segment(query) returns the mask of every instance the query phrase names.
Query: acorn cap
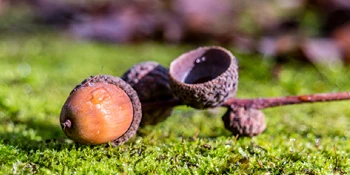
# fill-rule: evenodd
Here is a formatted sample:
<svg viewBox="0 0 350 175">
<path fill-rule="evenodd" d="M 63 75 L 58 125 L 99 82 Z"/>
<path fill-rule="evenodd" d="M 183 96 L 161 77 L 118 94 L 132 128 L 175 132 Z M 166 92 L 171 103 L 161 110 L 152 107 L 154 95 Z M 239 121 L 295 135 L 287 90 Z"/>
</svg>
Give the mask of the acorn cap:
<svg viewBox="0 0 350 175">
<path fill-rule="evenodd" d="M 212 46 L 210 47 L 201 47 L 183 54 L 173 61 L 170 66 L 169 73 L 170 85 L 175 96 L 182 100 L 186 104 L 195 108 L 201 109 L 211 107 L 217 107 L 226 101 L 229 97 L 233 97 L 236 92 L 238 84 L 238 70 L 237 61 L 230 51 L 218 46 Z"/>
<path fill-rule="evenodd" d="M 97 76 L 92 76 L 86 79 L 80 84 L 73 89 L 65 104 L 63 105 L 60 117 L 60 122 L 63 130 L 68 137 L 80 143 L 91 144 L 98 144 L 110 142 L 114 147 L 129 140 L 136 132 L 139 126 L 141 119 L 141 105 L 136 92 L 132 88 L 128 83 L 119 78 L 108 75 L 99 75 Z M 110 138 L 109 134 L 113 135 L 114 129 L 123 132 L 116 138 L 112 138 L 111 140 L 103 141 L 105 137 Z M 126 118 L 131 115 L 131 119 Z M 102 142 L 98 140 L 102 138 Z M 111 122 L 118 122 L 116 123 L 109 123 Z M 95 133 L 88 133 L 90 132 L 97 132 Z"/>
<path fill-rule="evenodd" d="M 164 101 L 174 98 L 170 88 L 168 74 L 168 70 L 162 66 L 158 63 L 153 61 L 147 61 L 135 65 L 123 74 L 121 78 L 132 86 L 132 87 L 137 93 L 141 102 L 142 103 Z M 159 106 L 154 106 L 154 108 L 143 109 L 142 114 L 141 126 L 149 125 L 153 125 L 166 119 L 171 114 L 173 107 L 169 107 L 159 108 Z"/>
<path fill-rule="evenodd" d="M 246 136 L 250 137 L 255 136 L 263 132 L 266 128 L 266 124 L 264 118 L 264 114 L 262 111 L 252 108 L 246 109 L 243 107 L 238 107 L 236 108 L 229 108 L 222 118 L 224 122 L 225 128 L 231 131 L 233 135 Z"/>
</svg>

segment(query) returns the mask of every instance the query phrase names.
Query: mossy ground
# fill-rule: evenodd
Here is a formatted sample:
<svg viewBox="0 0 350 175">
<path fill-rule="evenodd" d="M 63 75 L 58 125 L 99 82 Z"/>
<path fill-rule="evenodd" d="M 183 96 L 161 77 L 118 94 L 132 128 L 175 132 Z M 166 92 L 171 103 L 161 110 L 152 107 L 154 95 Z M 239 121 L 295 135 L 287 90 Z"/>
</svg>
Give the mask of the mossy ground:
<svg viewBox="0 0 350 175">
<path fill-rule="evenodd" d="M 172 116 L 164 122 L 154 126 L 150 126 L 140 129 L 138 135 L 128 142 L 118 147 L 79 145 L 67 139 L 59 126 L 59 116 L 61 108 L 71 90 L 83 80 L 91 75 L 104 74 L 120 76 L 131 66 L 142 61 L 155 60 L 167 67 L 172 60 L 182 53 L 197 46 L 182 46 L 154 43 L 130 45 L 112 45 L 84 42 L 49 34 L 0 37 L 0 174 L 113 174 L 117 173 L 126 174 L 270 174 L 343 174 L 350 173 L 350 110 L 348 101 L 287 106 L 264 110 L 268 129 L 260 135 L 253 138 L 237 138 L 225 129 L 221 120 L 224 109 L 200 111 L 182 106 L 176 108 Z M 246 98 L 343 91 L 350 90 L 350 68 L 339 66 L 325 67 L 293 62 L 284 65 L 279 78 L 274 78 L 271 71 L 274 61 L 264 59 L 259 55 L 254 56 L 239 54 L 233 50 L 239 61 L 240 71 L 240 81 L 237 96 Z"/>
</svg>

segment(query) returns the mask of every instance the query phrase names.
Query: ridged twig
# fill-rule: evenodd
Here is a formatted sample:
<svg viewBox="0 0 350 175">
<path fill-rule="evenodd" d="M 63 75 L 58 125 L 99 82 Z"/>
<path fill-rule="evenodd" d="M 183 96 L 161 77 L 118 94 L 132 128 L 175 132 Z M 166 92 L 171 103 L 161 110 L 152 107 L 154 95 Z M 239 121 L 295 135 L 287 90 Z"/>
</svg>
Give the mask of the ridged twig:
<svg viewBox="0 0 350 175">
<path fill-rule="evenodd" d="M 272 107 L 288 105 L 295 104 L 309 103 L 320 102 L 334 101 L 345 100 L 350 100 L 350 92 L 339 92 L 337 93 L 325 93 L 305 95 L 293 96 L 276 97 L 264 98 L 238 99 L 240 98 L 231 98 L 221 105 L 222 106 L 227 107 L 232 106 L 248 108 L 261 109 Z M 180 100 L 172 99 L 173 100 L 160 101 L 145 103 L 142 106 L 144 109 L 158 107 L 158 108 L 174 106 L 180 105 L 184 104 Z"/>
<path fill-rule="evenodd" d="M 241 107 L 258 109 L 262 109 L 272 107 L 288 105 L 295 104 L 309 103 L 320 102 L 334 101 L 345 100 L 349 100 L 350 98 L 350 92 L 341 92 L 337 93 L 328 93 L 314 94 L 306 95 L 292 96 L 278 97 L 264 98 L 242 99 L 232 98 L 226 101 L 223 105 L 224 106 L 234 106 Z"/>
</svg>

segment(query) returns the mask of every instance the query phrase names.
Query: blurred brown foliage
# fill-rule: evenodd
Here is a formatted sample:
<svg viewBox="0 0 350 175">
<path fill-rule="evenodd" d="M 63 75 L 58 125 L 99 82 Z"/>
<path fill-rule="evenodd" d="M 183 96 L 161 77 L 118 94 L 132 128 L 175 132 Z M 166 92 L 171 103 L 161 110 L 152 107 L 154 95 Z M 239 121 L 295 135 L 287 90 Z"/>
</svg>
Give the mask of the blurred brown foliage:
<svg viewBox="0 0 350 175">
<path fill-rule="evenodd" d="M 128 43 L 141 42 L 147 40 L 154 40 L 172 43 L 190 43 L 201 44 L 209 42 L 236 48 L 243 52 L 254 53 L 256 52 L 277 58 L 278 61 L 283 62 L 291 58 L 314 63 L 341 63 L 350 64 L 350 0 L 269 0 L 265 1 L 257 0 L 246 1 L 242 0 L 136 0 L 121 0 L 117 1 L 99 0 L 86 1 L 82 0 L 75 1 L 71 0 L 60 1 L 50 0 L 0 0 L 0 13 L 5 6 L 25 3 L 30 6 L 36 17 L 36 21 L 49 25 L 54 26 L 59 30 L 80 38 L 117 43 Z"/>
</svg>

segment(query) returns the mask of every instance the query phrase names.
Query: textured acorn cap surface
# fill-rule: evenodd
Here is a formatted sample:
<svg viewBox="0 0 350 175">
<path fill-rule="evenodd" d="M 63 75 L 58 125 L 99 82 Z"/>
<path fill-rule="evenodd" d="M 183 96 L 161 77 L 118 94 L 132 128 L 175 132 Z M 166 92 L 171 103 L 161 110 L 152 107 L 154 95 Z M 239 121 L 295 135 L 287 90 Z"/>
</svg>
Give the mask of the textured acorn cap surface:
<svg viewBox="0 0 350 175">
<path fill-rule="evenodd" d="M 70 94 L 65 104 L 63 105 L 60 117 L 60 122 L 63 130 L 68 137 L 80 143 L 91 144 L 98 144 L 110 142 L 114 146 L 118 145 L 130 139 L 135 134 L 141 120 L 141 105 L 136 92 L 132 88 L 131 86 L 119 78 L 107 75 L 99 75 L 97 76 L 91 76 L 75 87 Z M 110 138 L 110 134 L 116 134 L 117 138 Z M 105 138 L 109 138 L 111 140 L 104 141 Z M 121 131 L 123 133 L 113 133 Z M 127 119 L 129 115 L 131 119 Z"/>
<path fill-rule="evenodd" d="M 255 136 L 262 133 L 266 128 L 265 117 L 263 112 L 259 110 L 252 108 L 246 109 L 242 107 L 238 107 L 240 108 L 229 108 L 222 118 L 224 122 L 225 128 L 232 132 L 233 135 L 246 136 L 250 137 Z"/>
<path fill-rule="evenodd" d="M 172 62 L 169 69 L 170 85 L 175 96 L 182 100 L 186 104 L 200 109 L 219 106 L 229 98 L 234 96 L 236 92 L 238 84 L 238 67 L 236 58 L 232 54 L 231 52 L 221 47 L 215 46 L 209 47 L 202 47 L 188 52 L 181 55 Z"/>
<path fill-rule="evenodd" d="M 163 100 L 165 101 L 174 98 L 170 88 L 168 74 L 168 69 L 167 69 L 158 63 L 153 61 L 147 61 L 135 65 L 122 75 L 122 79 L 128 83 L 133 87 L 137 93 L 141 102 L 142 103 L 162 101 Z M 142 117 L 141 126 L 149 125 L 153 125 L 158 123 L 166 119 L 171 114 L 173 107 L 167 107 L 161 108 L 158 106 L 154 106 L 154 108 L 143 109 L 142 113 Z"/>
</svg>

